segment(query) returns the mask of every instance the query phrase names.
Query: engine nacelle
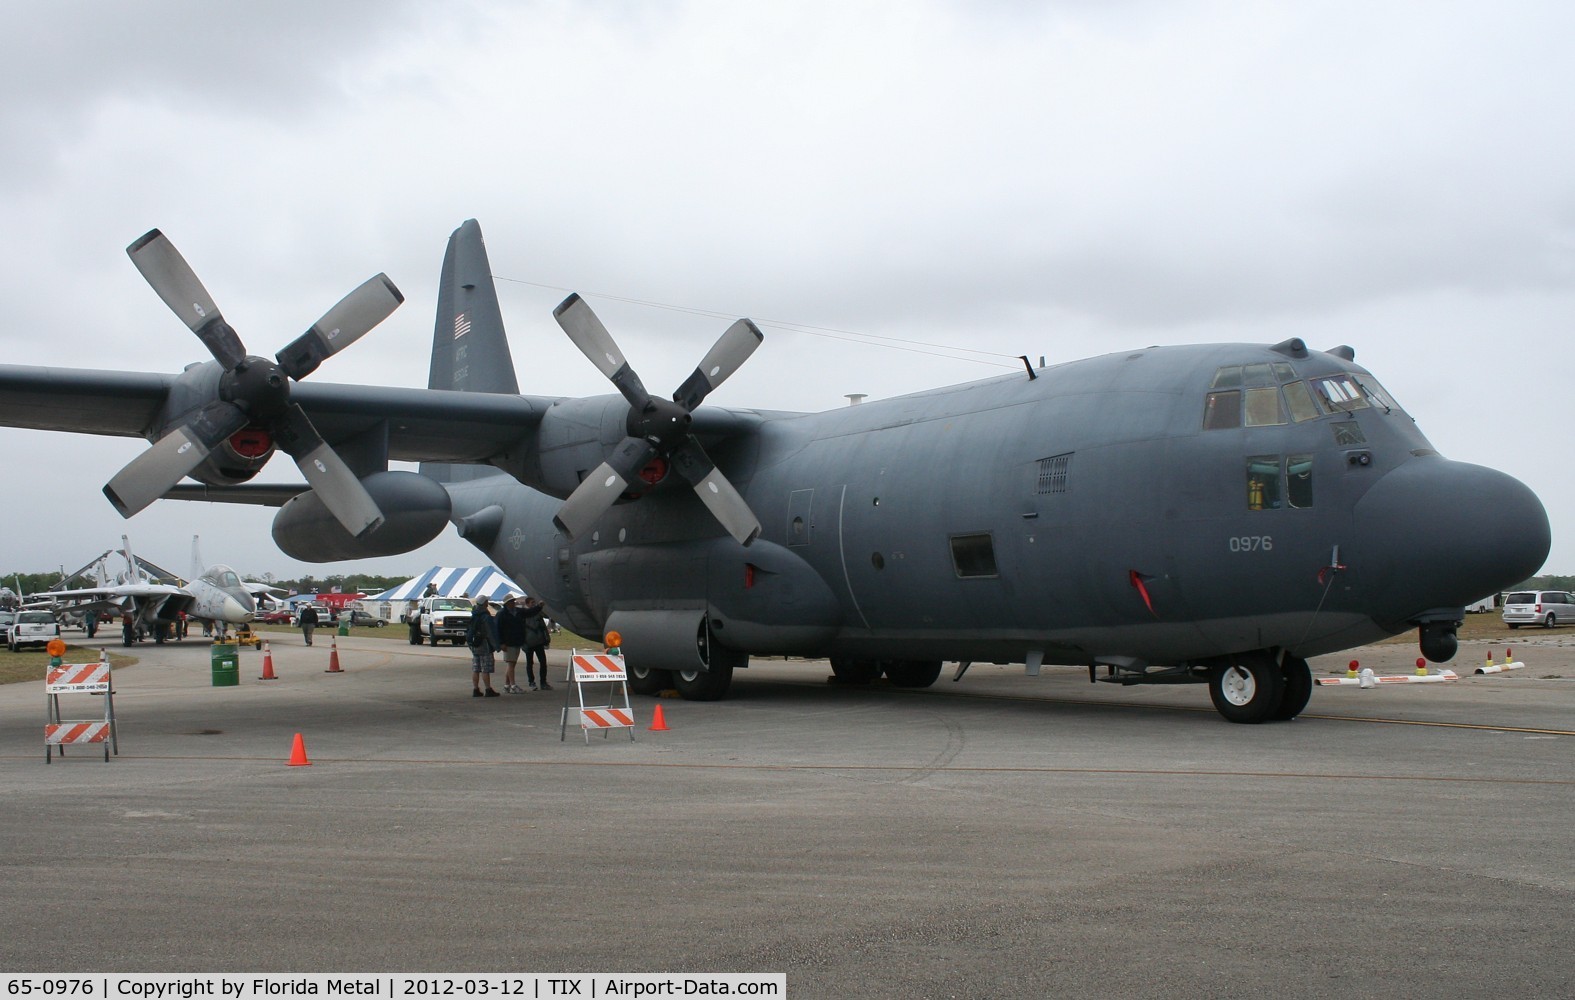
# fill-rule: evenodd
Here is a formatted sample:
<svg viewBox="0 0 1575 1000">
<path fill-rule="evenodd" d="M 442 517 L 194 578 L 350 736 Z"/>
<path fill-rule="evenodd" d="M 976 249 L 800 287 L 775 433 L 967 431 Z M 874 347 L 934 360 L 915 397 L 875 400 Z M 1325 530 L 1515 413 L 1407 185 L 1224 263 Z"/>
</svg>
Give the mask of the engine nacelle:
<svg viewBox="0 0 1575 1000">
<path fill-rule="evenodd" d="M 436 481 L 416 473 L 404 471 L 382 471 L 360 480 L 384 515 L 384 523 L 360 539 L 349 534 L 314 492 L 308 491 L 293 498 L 282 507 L 273 522 L 272 536 L 285 555 L 307 562 L 325 562 L 399 554 L 416 549 L 435 538 L 449 522 L 452 506 L 446 489 Z"/>
<path fill-rule="evenodd" d="M 204 484 L 217 486 L 238 485 L 249 481 L 264 467 L 275 451 L 274 439 L 265 429 L 243 428 L 214 448 L 207 459 L 188 475 Z"/>
</svg>

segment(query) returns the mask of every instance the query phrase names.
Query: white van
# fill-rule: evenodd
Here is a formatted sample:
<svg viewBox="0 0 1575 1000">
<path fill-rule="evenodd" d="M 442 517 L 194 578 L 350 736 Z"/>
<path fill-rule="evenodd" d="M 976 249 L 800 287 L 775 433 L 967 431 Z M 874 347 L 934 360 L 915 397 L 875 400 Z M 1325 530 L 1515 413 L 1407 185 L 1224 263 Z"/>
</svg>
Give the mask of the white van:
<svg viewBox="0 0 1575 1000">
<path fill-rule="evenodd" d="M 1575 624 L 1575 597 L 1565 591 L 1519 591 L 1506 594 L 1502 619 L 1512 630 L 1523 624 L 1540 625 L 1547 628 L 1552 628 L 1563 622 Z"/>
</svg>

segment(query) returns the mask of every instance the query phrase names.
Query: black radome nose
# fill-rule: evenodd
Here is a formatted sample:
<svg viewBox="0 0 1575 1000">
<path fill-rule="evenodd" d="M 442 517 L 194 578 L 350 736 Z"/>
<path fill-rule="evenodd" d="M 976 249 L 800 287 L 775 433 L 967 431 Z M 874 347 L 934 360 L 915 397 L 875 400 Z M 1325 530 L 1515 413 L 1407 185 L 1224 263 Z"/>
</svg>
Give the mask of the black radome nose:
<svg viewBox="0 0 1575 1000">
<path fill-rule="evenodd" d="M 1489 468 L 1432 457 L 1413 460 L 1388 473 L 1359 500 L 1353 512 L 1359 547 L 1352 555 L 1380 625 L 1399 626 L 1412 617 L 1432 609 L 1459 607 L 1527 580 L 1543 567 L 1551 547 L 1551 532 L 1545 508 L 1531 489 L 1512 477 Z"/>
</svg>

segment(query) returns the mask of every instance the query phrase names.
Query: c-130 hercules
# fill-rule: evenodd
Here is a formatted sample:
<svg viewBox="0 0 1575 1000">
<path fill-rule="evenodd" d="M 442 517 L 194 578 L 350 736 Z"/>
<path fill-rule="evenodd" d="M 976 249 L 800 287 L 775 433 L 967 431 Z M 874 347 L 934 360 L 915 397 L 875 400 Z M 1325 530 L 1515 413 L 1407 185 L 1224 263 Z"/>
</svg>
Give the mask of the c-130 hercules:
<svg viewBox="0 0 1575 1000">
<path fill-rule="evenodd" d="M 389 555 L 423 546 L 449 523 L 579 634 L 620 631 L 637 692 L 675 686 L 687 699 L 721 699 L 751 654 L 826 657 L 839 680 L 927 687 L 947 661 L 1078 665 L 1114 683 L 1206 682 L 1219 713 L 1237 723 L 1292 719 L 1307 705 L 1312 683 L 1306 660 L 1414 629 L 1429 660 L 1450 659 L 1465 605 L 1536 573 L 1551 547 L 1547 513 L 1527 486 L 1498 471 L 1444 459 L 1346 346 L 1314 351 L 1297 338 L 1274 345 L 1226 344 L 1142 348 L 820 413 L 767 412 L 700 405 L 762 342 L 753 323 L 734 323 L 670 400 L 649 394 L 586 302 L 572 295 L 555 312 L 561 327 L 620 392 L 586 399 L 520 395 L 479 225 L 470 219 L 452 234 L 444 261 L 428 389 L 295 383 L 383 319 L 402 299 L 383 275 L 370 280 L 272 360 L 249 355 L 185 261 L 156 229 L 127 249 L 141 271 L 214 356 L 175 375 L 0 366 L 0 424 L 144 438 L 156 444 L 113 479 L 105 492 L 127 516 L 161 496 L 279 505 L 272 534 L 285 553 L 310 562 Z M 310 485 L 249 484 L 277 448 L 295 457 Z M 388 470 L 389 459 L 421 462 L 420 473 Z"/>
</svg>

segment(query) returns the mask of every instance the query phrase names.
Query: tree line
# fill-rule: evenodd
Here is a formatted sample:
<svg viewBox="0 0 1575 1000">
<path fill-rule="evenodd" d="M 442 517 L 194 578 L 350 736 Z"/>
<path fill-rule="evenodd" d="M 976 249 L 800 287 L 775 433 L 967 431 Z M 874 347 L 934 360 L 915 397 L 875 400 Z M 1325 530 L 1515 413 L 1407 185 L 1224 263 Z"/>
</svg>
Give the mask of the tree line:
<svg viewBox="0 0 1575 1000">
<path fill-rule="evenodd" d="M 412 576 L 344 575 L 332 575 L 319 579 L 309 574 L 295 579 L 279 579 L 269 572 L 257 577 L 247 579 L 300 593 L 329 593 L 337 586 L 345 593 L 380 593 L 406 582 Z M 81 576 L 62 581 L 58 571 L 41 573 L 8 572 L 0 579 L 0 587 L 8 588 L 20 594 L 32 594 L 54 589 L 84 589 L 98 585 L 96 580 Z M 177 584 L 186 582 L 182 580 L 159 580 L 163 583 Z"/>
</svg>

